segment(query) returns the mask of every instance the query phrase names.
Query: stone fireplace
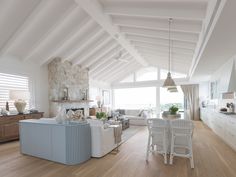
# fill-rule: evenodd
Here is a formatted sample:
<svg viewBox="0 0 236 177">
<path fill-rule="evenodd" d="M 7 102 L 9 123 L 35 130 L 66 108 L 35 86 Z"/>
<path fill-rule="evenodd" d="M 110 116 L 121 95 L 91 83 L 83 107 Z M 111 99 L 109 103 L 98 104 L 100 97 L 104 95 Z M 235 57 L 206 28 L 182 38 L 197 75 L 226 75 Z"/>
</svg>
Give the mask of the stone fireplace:
<svg viewBox="0 0 236 177">
<path fill-rule="evenodd" d="M 49 96 L 50 104 L 49 111 L 50 117 L 54 117 L 58 114 L 57 113 L 60 108 L 69 109 L 77 109 L 79 108 L 84 109 L 84 115 L 88 117 L 89 109 L 89 102 L 81 99 L 84 99 L 84 93 L 87 92 L 88 94 L 89 84 L 88 69 L 83 68 L 78 65 L 74 65 L 70 62 L 69 61 L 65 61 L 63 62 L 61 58 L 56 58 L 48 64 L 49 82 Z M 63 100 L 64 92 L 65 87 L 66 88 L 68 89 L 68 100 Z"/>
</svg>

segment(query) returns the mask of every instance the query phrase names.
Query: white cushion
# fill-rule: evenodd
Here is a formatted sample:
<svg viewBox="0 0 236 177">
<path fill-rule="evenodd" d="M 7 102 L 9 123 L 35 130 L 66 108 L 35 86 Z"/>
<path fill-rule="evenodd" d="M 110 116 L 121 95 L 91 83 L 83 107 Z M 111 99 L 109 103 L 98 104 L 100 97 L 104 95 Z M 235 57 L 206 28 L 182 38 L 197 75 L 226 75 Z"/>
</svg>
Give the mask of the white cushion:
<svg viewBox="0 0 236 177">
<path fill-rule="evenodd" d="M 125 110 L 125 115 L 127 115 L 138 116 L 140 112 L 140 110 L 133 110 L 129 109 L 131 110 Z"/>
</svg>

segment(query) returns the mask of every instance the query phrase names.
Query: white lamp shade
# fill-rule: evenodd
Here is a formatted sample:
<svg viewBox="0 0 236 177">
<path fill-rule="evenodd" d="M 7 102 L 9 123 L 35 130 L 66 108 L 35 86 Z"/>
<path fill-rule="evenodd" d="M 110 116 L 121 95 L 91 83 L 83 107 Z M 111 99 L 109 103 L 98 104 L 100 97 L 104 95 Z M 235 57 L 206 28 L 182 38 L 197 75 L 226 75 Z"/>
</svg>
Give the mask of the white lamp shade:
<svg viewBox="0 0 236 177">
<path fill-rule="evenodd" d="M 29 95 L 30 95 L 28 91 L 18 90 L 10 90 L 9 94 L 10 100 L 28 100 L 29 99 Z"/>
</svg>

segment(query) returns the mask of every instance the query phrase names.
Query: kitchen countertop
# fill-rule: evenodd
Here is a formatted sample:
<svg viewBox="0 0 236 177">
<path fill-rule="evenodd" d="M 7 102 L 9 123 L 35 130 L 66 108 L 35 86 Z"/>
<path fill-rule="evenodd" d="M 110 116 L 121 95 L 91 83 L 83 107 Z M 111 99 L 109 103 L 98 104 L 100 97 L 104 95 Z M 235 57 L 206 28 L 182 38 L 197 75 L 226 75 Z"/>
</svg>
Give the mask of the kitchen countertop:
<svg viewBox="0 0 236 177">
<path fill-rule="evenodd" d="M 231 118 L 235 118 L 236 120 L 236 113 L 235 112 L 233 113 L 228 114 L 226 113 L 221 112 L 218 110 L 211 108 L 203 108 L 201 107 L 202 110 L 206 110 L 207 111 L 216 113 L 224 117 L 229 118 L 230 117 Z"/>
</svg>

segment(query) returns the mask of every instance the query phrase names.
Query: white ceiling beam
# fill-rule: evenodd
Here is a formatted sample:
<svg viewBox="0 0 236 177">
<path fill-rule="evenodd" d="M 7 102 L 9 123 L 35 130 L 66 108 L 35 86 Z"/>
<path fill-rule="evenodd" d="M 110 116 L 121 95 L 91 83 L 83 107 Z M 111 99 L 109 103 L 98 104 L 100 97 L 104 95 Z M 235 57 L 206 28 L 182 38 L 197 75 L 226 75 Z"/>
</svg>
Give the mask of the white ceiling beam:
<svg viewBox="0 0 236 177">
<path fill-rule="evenodd" d="M 138 65 L 134 65 L 136 66 L 130 67 L 130 69 L 125 72 L 123 72 L 123 73 L 119 75 L 115 75 L 115 76 L 110 78 L 106 80 L 106 82 L 111 83 L 111 84 L 119 82 L 123 79 L 128 75 L 132 74 L 133 73 L 139 69 L 140 69 L 140 66 Z"/>
<path fill-rule="evenodd" d="M 107 61 L 106 62 L 105 64 L 100 66 L 96 69 L 89 72 L 90 76 L 94 77 L 99 76 L 100 73 L 102 73 L 113 65 L 117 64 L 118 63 L 114 60 L 111 59 Z"/>
<path fill-rule="evenodd" d="M 27 25 L 25 25 L 23 30 L 21 31 L 19 35 L 15 36 L 14 42 L 7 48 L 6 47 L 5 53 L 9 53 L 17 56 L 18 57 L 23 59 L 28 52 L 29 54 L 29 51 L 33 50 L 35 45 L 37 45 L 40 40 L 46 36 L 49 31 L 54 28 L 54 25 L 57 25 L 68 13 L 68 9 L 72 9 L 72 8 L 76 7 L 76 4 L 70 1 L 64 1 L 52 0 L 50 1 L 45 1 L 49 3 L 46 3 L 42 8 L 42 5 L 40 9 L 33 18 L 28 18 L 27 22 Z M 34 14 L 35 10 L 31 13 Z M 40 3 L 38 7 L 42 4 Z"/>
<path fill-rule="evenodd" d="M 165 55 L 163 54 L 156 53 L 152 52 L 154 53 L 148 52 L 149 53 L 145 52 L 142 52 L 141 55 L 146 57 L 147 56 L 150 58 L 154 59 L 157 58 L 161 58 L 165 60 L 168 60 L 168 54 Z M 192 58 L 188 58 L 184 57 L 181 55 L 174 54 L 176 55 L 172 55 L 173 60 L 174 59 L 181 60 L 189 62 L 193 61 L 192 60 Z"/>
<path fill-rule="evenodd" d="M 103 9 L 101 5 L 98 1 L 76 0 L 75 0 L 78 4 L 81 7 L 99 24 L 109 33 L 112 37 L 117 38 L 118 43 L 130 53 L 135 59 L 138 62 L 144 66 L 147 66 L 148 64 L 139 54 L 135 49 L 120 33 L 119 28 L 118 28 L 112 24 L 110 17 L 108 15 L 104 14 Z"/>
<path fill-rule="evenodd" d="M 111 38 L 109 34 L 104 33 L 104 35 L 102 37 L 97 40 L 96 40 L 84 50 L 73 58 L 72 62 L 73 64 L 77 64 L 81 65 L 82 63 L 83 62 L 90 57 L 99 50 L 105 46 L 105 45 L 113 40 L 113 38 Z"/>
<path fill-rule="evenodd" d="M 101 65 L 105 64 L 106 62 L 117 54 L 117 52 L 119 52 L 124 49 L 122 48 L 117 44 L 117 46 L 116 46 L 111 50 L 107 52 L 109 53 L 106 53 L 102 58 L 98 58 L 100 59 L 93 64 L 94 65 L 89 66 L 89 70 L 92 71 L 97 69 L 95 68 L 97 68 Z"/>
<path fill-rule="evenodd" d="M 69 16 L 70 18 L 73 13 L 74 16 L 75 11 L 78 11 L 78 7 L 77 9 L 76 6 L 72 6 L 72 7 L 68 9 L 65 13 L 65 14 L 60 21 L 59 21 L 54 25 L 52 27 L 48 32 L 44 34 L 40 40 L 36 42 L 29 53 L 24 57 L 23 56 L 23 61 L 25 61 L 30 60 L 33 55 L 37 52 L 37 50 L 45 44 L 46 41 L 47 43 L 47 38 L 50 38 L 53 34 L 54 33 L 62 26 L 66 23 L 66 19 L 67 21 Z"/>
<path fill-rule="evenodd" d="M 100 72 L 95 76 L 94 77 L 99 80 L 102 80 L 105 76 L 110 75 L 114 72 L 114 71 L 119 70 L 125 66 L 126 64 L 127 66 L 127 63 L 119 62 L 115 62 L 112 64 L 101 72 Z"/>
<path fill-rule="evenodd" d="M 46 54 L 42 55 L 41 53 L 42 61 L 39 63 L 42 65 L 49 63 L 52 59 L 58 56 L 60 56 L 64 59 L 69 52 L 74 49 L 76 43 L 77 45 L 78 41 L 78 37 L 82 41 L 81 36 L 85 37 L 87 35 L 91 35 L 90 32 L 90 30 L 95 28 L 96 30 L 96 23 L 91 19 L 86 18 L 78 23 L 77 27 L 69 33 L 63 37 L 63 40 L 58 41 L 57 44 L 52 47 L 51 45 L 50 48 L 53 48 L 45 55 Z M 97 31 L 99 29 L 98 27 Z"/>
<path fill-rule="evenodd" d="M 170 45 L 166 45 L 162 43 L 154 43 L 143 41 L 131 41 L 132 44 L 136 46 L 144 46 L 142 45 L 147 46 L 155 46 L 159 47 L 157 46 L 168 48 L 169 46 Z M 189 48 L 185 46 L 181 45 L 177 45 L 177 43 L 173 44 L 174 47 L 172 48 L 178 48 L 186 50 L 190 52 L 194 52 L 195 49 L 193 48 Z"/>
<path fill-rule="evenodd" d="M 102 48 L 96 52 L 86 60 L 84 62 L 83 61 L 81 65 L 86 68 L 89 68 L 89 66 L 93 65 L 95 62 L 105 55 L 110 51 L 116 46 L 117 46 L 117 42 L 113 42 L 115 41 L 113 40 L 108 43 Z"/>
<path fill-rule="evenodd" d="M 147 48 L 156 49 L 166 51 L 168 52 L 169 50 L 169 46 L 158 45 L 156 44 L 152 44 L 144 42 L 133 42 L 131 43 L 138 47 L 142 47 Z M 194 50 L 190 49 L 181 48 L 177 46 L 173 45 L 172 46 L 172 51 L 177 53 L 181 53 L 192 54 L 194 53 Z"/>
<path fill-rule="evenodd" d="M 105 33 L 103 29 L 98 26 L 94 26 L 93 28 L 88 29 L 87 33 L 85 33 L 82 37 L 81 35 L 79 40 L 77 40 L 77 41 L 73 48 L 72 48 L 66 53 L 65 58 L 69 60 L 73 60 L 76 56 L 77 55 L 87 49 L 90 45 L 94 43 L 94 41 L 99 40 Z"/>
<path fill-rule="evenodd" d="M 108 73 L 109 75 L 113 72 L 117 70 L 119 70 L 119 68 L 123 68 L 121 67 L 128 65 L 132 63 L 134 63 L 134 61 L 130 55 L 130 58 L 126 58 L 130 60 L 127 64 L 126 62 L 119 61 L 112 59 L 114 62 L 111 64 L 110 65 L 106 65 L 103 69 L 96 73 L 96 74 L 99 78 L 101 77 L 105 77 Z"/>
<path fill-rule="evenodd" d="M 169 53 L 168 49 L 162 48 L 149 47 L 141 46 L 136 46 L 137 50 L 139 50 L 139 52 L 142 52 L 142 49 L 152 52 L 152 51 L 154 52 L 167 54 Z M 177 54 L 190 57 L 194 57 L 193 56 L 194 53 L 186 53 L 179 49 L 173 49 L 172 52 L 172 54 Z"/>
<path fill-rule="evenodd" d="M 21 25 L 25 22 L 29 15 L 33 12 L 40 2 L 39 0 L 35 1 L 31 0 L 18 1 L 14 0 L 4 0 L 0 1 L 0 32 L 0 50 L 7 42 L 17 31 Z"/>
<path fill-rule="evenodd" d="M 142 52 L 149 53 L 156 53 L 160 55 L 164 55 L 168 56 L 168 53 L 170 52 L 161 50 L 149 48 L 140 47 L 136 47 L 141 54 Z M 172 54 L 171 52 L 172 56 L 177 55 L 182 56 L 187 58 L 191 58 L 191 59 L 193 58 L 193 54 L 188 54 L 180 53 L 172 52 Z"/>
<path fill-rule="evenodd" d="M 91 73 L 89 73 L 93 76 L 95 75 L 99 75 L 103 73 L 105 73 L 103 72 L 110 68 L 114 65 L 121 64 L 119 63 L 123 63 L 125 62 L 114 60 L 116 59 L 110 58 L 111 59 L 107 61 L 104 66 L 101 66 L 99 67 L 95 70 L 91 71 Z M 132 56 L 131 57 L 128 53 L 128 56 L 125 57 L 124 60 L 127 60 L 131 62 Z"/>
<path fill-rule="evenodd" d="M 113 19 L 113 23 L 122 27 L 133 27 L 146 29 L 161 30 L 168 30 L 168 19 L 157 19 L 138 18 L 128 17 L 130 18 L 118 16 L 115 16 L 111 19 Z M 176 20 L 174 19 L 172 26 L 172 31 L 177 31 L 181 32 L 194 33 L 198 34 L 201 32 L 202 28 L 202 22 L 196 21 Z"/>
<path fill-rule="evenodd" d="M 143 42 L 151 44 L 158 45 L 169 46 L 169 41 L 166 39 L 155 38 L 139 36 L 132 35 L 128 35 L 127 38 L 132 42 Z M 187 42 L 178 41 L 176 40 L 172 40 L 173 42 L 173 46 L 175 46 L 181 48 L 195 50 L 196 45 L 195 43 Z"/>
<path fill-rule="evenodd" d="M 189 67 L 190 65 L 191 67 L 191 64 L 183 63 L 185 64 L 181 63 L 175 63 L 177 62 L 173 63 L 171 68 L 171 72 L 177 72 L 188 73 Z M 156 66 L 160 68 L 160 69 L 164 69 L 168 70 L 168 62 L 162 61 L 161 60 L 157 62 L 158 61 L 149 60 L 147 59 L 150 63 L 151 64 L 154 66 Z M 182 66 L 184 65 L 185 67 Z"/>
<path fill-rule="evenodd" d="M 100 75 L 98 79 L 100 80 L 104 80 L 104 81 L 108 79 L 109 78 L 114 77 L 116 75 L 123 74 L 123 72 L 129 70 L 131 67 L 132 66 L 136 65 L 133 63 L 131 64 L 124 64 L 117 66 L 113 67 L 115 66 L 112 66 L 113 69 L 109 71 L 107 70 L 105 75 L 100 76 L 102 75 Z"/>
<path fill-rule="evenodd" d="M 50 2 L 48 1 L 40 1 L 40 3 L 34 8 L 32 12 L 25 20 L 21 25 L 10 38 L 6 41 L 4 46 L 2 47 L 0 51 L 0 55 L 2 55 L 6 54 L 9 49 L 20 34 L 27 26 L 28 28 L 28 26 L 35 18 L 41 11 L 42 13 L 42 9 Z"/>
<path fill-rule="evenodd" d="M 168 57 L 159 56 L 150 54 L 143 54 L 141 55 L 149 61 L 151 60 L 155 60 L 156 62 L 161 61 L 168 63 Z M 172 64 L 176 62 L 178 63 L 187 64 L 191 64 L 191 60 L 187 60 L 184 58 L 179 58 L 173 57 L 171 60 L 171 62 Z"/>
<path fill-rule="evenodd" d="M 112 75 L 110 75 L 106 78 L 104 78 L 107 82 L 112 83 L 117 82 L 115 81 L 119 81 L 124 78 L 128 75 L 134 72 L 140 68 L 140 64 L 139 66 L 136 62 L 136 64 L 128 65 L 125 67 L 124 66 L 124 70 L 120 70 Z"/>
<path fill-rule="evenodd" d="M 134 16 L 139 17 L 150 17 L 152 18 L 156 17 L 161 18 L 167 18 L 172 17 L 180 19 L 197 20 L 203 20 L 205 17 L 206 13 L 207 3 L 190 2 L 184 1 L 186 2 L 164 2 L 166 1 L 160 2 L 152 2 L 148 1 L 147 3 L 146 1 L 140 2 L 140 1 L 133 3 L 135 2 L 128 2 L 130 1 L 124 2 L 111 2 L 107 1 L 104 6 L 104 12 L 110 15 Z"/>
<path fill-rule="evenodd" d="M 135 36 L 148 37 L 162 39 L 169 39 L 168 31 L 166 30 L 159 30 L 145 29 L 141 28 L 125 27 L 120 27 L 121 31 L 129 36 L 131 35 Z M 199 35 L 195 33 L 178 32 L 172 31 L 171 34 L 171 39 L 180 41 L 184 41 L 193 43 L 197 43 L 198 39 L 199 39 Z"/>
</svg>

